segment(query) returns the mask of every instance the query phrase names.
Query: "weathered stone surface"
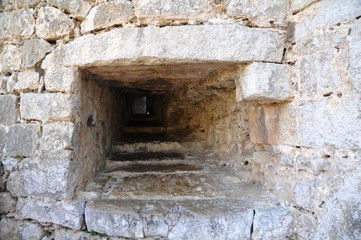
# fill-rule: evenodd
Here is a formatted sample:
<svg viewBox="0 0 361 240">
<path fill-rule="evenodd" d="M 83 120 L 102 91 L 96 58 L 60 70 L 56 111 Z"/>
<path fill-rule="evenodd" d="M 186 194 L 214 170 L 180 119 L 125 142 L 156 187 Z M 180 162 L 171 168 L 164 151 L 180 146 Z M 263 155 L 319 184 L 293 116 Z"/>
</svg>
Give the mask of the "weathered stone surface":
<svg viewBox="0 0 361 240">
<path fill-rule="evenodd" d="M 99 234 L 93 233 L 95 232 L 81 231 L 75 231 L 68 228 L 63 228 L 57 227 L 56 229 L 55 227 L 53 238 L 54 236 L 54 240 L 102 240 L 106 239 L 113 240 L 121 240 L 120 238 L 114 237 L 105 237 Z M 45 240 L 47 239 L 42 239 Z"/>
<path fill-rule="evenodd" d="M 43 125 L 43 135 L 40 141 L 41 143 L 39 153 L 40 158 L 49 160 L 52 159 L 74 159 L 74 149 L 76 146 L 77 142 L 75 138 L 75 123 L 60 122 L 62 123 L 50 123 Z"/>
<path fill-rule="evenodd" d="M 28 158 L 23 160 L 19 164 L 19 171 L 10 173 L 7 186 L 12 195 L 17 196 L 29 196 L 52 197 L 52 199 L 71 198 L 76 187 L 76 177 L 75 164 L 73 161 L 65 160 L 52 160 L 48 161 L 44 160 L 36 160 Z"/>
<path fill-rule="evenodd" d="M 290 67 L 286 65 L 267 63 L 259 63 L 255 62 L 246 67 L 240 79 L 239 79 L 242 91 L 242 95 L 244 100 L 266 101 L 275 102 L 280 102 L 290 100 L 293 96 L 291 85 L 291 74 L 289 68 Z"/>
<path fill-rule="evenodd" d="M 135 5 L 135 15 L 139 18 L 150 18 L 155 19 L 159 18 L 164 19 L 179 19 L 196 18 L 207 11 L 208 4 L 208 0 L 196 0 L 186 1 L 176 0 L 172 1 L 158 0 L 138 0 Z"/>
<path fill-rule="evenodd" d="M 18 113 L 17 112 L 17 98 L 15 95 L 11 95 L 9 94 L 7 95 L 0 95 L 0 113 L 3 113 L 1 114 L 0 115 L 0 124 L 4 125 L 8 125 L 16 123 Z"/>
<path fill-rule="evenodd" d="M 41 8 L 38 12 L 36 23 L 36 32 L 39 37 L 49 40 L 55 40 L 70 34 L 74 26 L 74 22 L 68 16 L 58 9 L 51 7 L 46 6 L 46 7 Z"/>
<path fill-rule="evenodd" d="M 198 202 L 194 201 L 177 202 L 173 201 L 146 201 L 124 200 L 119 201 L 103 200 L 94 200 L 88 202 L 85 212 L 85 216 L 88 229 L 114 236 L 131 237 L 142 237 L 176 239 L 249 239 L 253 215 L 253 210 L 243 209 L 237 205 L 222 203 L 202 201 Z"/>
<path fill-rule="evenodd" d="M 283 104 L 278 106 L 272 105 L 267 105 L 260 107 L 252 107 L 249 114 L 250 128 L 250 138 L 253 143 L 270 144 L 275 144 L 294 145 L 298 143 L 298 137 L 296 129 L 297 129 L 297 115 L 293 105 Z"/>
<path fill-rule="evenodd" d="M 0 214 L 8 213 L 10 212 L 14 212 L 16 208 L 16 201 L 11 195 L 9 192 L 0 192 Z"/>
<path fill-rule="evenodd" d="M 87 16 L 81 25 L 81 29 L 82 33 L 86 33 L 95 30 L 113 26 L 119 24 L 121 24 L 131 19 L 133 16 L 132 2 L 125 0 L 117 0 L 101 4 L 92 8 Z"/>
<path fill-rule="evenodd" d="M 16 70 L 20 69 L 21 64 L 21 60 L 20 47 L 13 45 L 7 45 L 3 50 L 0 55 L 0 72 L 8 72 L 12 70 Z"/>
<path fill-rule="evenodd" d="M 299 123 L 299 135 L 301 143 L 306 146 L 313 147 L 325 147 L 327 144 L 339 148 L 349 148 L 356 149 L 361 146 L 361 126 L 359 123 L 359 114 L 361 110 L 361 103 L 358 95 L 349 94 L 345 94 L 340 98 L 334 95 L 330 97 L 323 98 L 318 100 L 307 102 L 299 109 L 298 115 L 300 116 Z"/>
<path fill-rule="evenodd" d="M 60 201 L 46 202 L 42 200 L 38 200 L 26 198 L 20 198 L 17 203 L 17 211 L 21 218 L 32 219 L 42 222 L 49 222 L 75 229 L 82 229 L 84 224 L 84 218 L 83 216 L 84 212 L 85 202 L 81 200 L 63 201 L 65 202 Z"/>
<path fill-rule="evenodd" d="M 263 26 L 268 26 L 270 21 L 280 24 L 284 23 L 288 9 L 289 2 L 287 0 L 265 1 L 259 0 L 253 1 L 231 0 L 228 5 L 227 10 L 228 14 L 233 17 L 254 18 L 256 24 Z"/>
<path fill-rule="evenodd" d="M 27 221 L 19 221 L 12 218 L 3 217 L 0 222 L 0 239 L 8 239 L 29 240 L 35 240 L 35 239 L 39 240 L 46 235 L 46 233 L 40 225 L 38 224 Z"/>
<path fill-rule="evenodd" d="M 35 66 L 35 65 L 45 57 L 46 53 L 50 52 L 52 49 L 50 44 L 44 40 L 42 39 L 29 39 L 31 40 L 26 40 L 22 46 L 20 47 L 21 61 L 21 66 L 26 68 Z"/>
<path fill-rule="evenodd" d="M 79 0 L 48 0 L 47 2 L 51 5 L 62 9 L 68 12 L 73 16 L 77 18 L 81 19 L 85 18 L 91 7 L 91 6 L 87 1 Z"/>
<path fill-rule="evenodd" d="M 317 0 L 291 0 L 290 3 L 292 12 L 297 12 L 307 7 L 313 3 L 319 1 Z"/>
<path fill-rule="evenodd" d="M 51 69 L 50 69 L 46 72 L 44 80 L 46 89 L 50 92 L 74 92 L 78 89 L 79 89 L 80 78 L 79 73 L 76 69 L 64 67 L 61 68 Z"/>
<path fill-rule="evenodd" d="M 333 91 L 336 87 L 342 83 L 342 72 L 336 70 L 338 65 L 341 61 L 337 57 L 337 53 L 335 49 L 331 49 L 326 51 L 318 53 L 307 55 L 305 57 L 301 57 L 296 64 L 297 71 L 299 72 L 300 86 L 300 91 L 302 95 L 311 96 L 318 94 L 324 94 Z"/>
<path fill-rule="evenodd" d="M 282 58 L 285 36 L 283 32 L 276 31 L 268 29 L 260 29 L 252 28 L 236 25 L 203 25 L 201 26 L 186 26 L 155 28 L 157 27 L 116 29 L 108 32 L 96 35 L 89 35 L 82 37 L 56 49 L 53 53 L 49 54 L 43 63 L 42 67 L 46 69 L 51 68 L 56 68 L 60 66 L 85 66 L 99 62 L 103 66 L 118 60 L 130 62 L 138 61 L 142 59 L 149 61 L 155 64 L 155 60 L 171 62 L 222 61 L 232 61 L 236 62 L 253 61 L 263 61 L 280 62 Z M 124 39 L 124 41 L 119 41 L 119 39 Z"/>
<path fill-rule="evenodd" d="M 49 120 L 69 120 L 72 116 L 72 96 L 60 93 L 46 93 L 42 94 L 32 93 L 22 94 L 20 101 L 20 112 L 22 119 L 37 120 L 44 122 L 46 122 Z"/>
<path fill-rule="evenodd" d="M 357 20 L 359 21 L 356 21 L 351 29 L 351 34 L 349 40 L 349 54 L 350 60 L 349 58 L 351 80 L 354 88 L 361 92 L 361 65 L 360 61 L 361 57 L 361 19 Z"/>
<path fill-rule="evenodd" d="M 0 12 L 0 39 L 23 38 L 28 38 L 33 34 L 34 30 L 35 20 L 33 14 L 33 10 L 25 9 L 20 10 L 15 10 L 11 12 Z"/>
<path fill-rule="evenodd" d="M 255 211 L 253 226 L 253 230 L 252 239 L 285 239 L 290 232 L 293 219 L 289 210 L 285 208 L 281 207 L 273 207 L 275 208 L 261 209 Z"/>
<path fill-rule="evenodd" d="M 295 26 L 295 30 L 294 37 L 296 41 L 300 40 L 301 38 L 305 37 L 317 29 L 329 25 L 333 25 L 343 21 L 351 19 L 361 15 L 361 2 L 357 0 L 331 0 L 327 1 L 320 1 L 312 5 L 303 11 L 296 15 L 295 21 L 298 22 Z"/>
<path fill-rule="evenodd" d="M 39 73 L 34 71 L 24 71 L 26 72 L 21 72 L 18 74 L 17 81 L 14 87 L 14 90 L 21 93 L 25 91 L 33 91 L 38 90 L 40 77 Z"/>
<path fill-rule="evenodd" d="M 2 159 L 2 152 L 4 148 L 6 141 L 6 131 L 4 127 L 0 125 L 0 159 Z M 0 177 L 1 179 L 1 175 Z"/>
<path fill-rule="evenodd" d="M 40 131 L 40 126 L 36 124 L 15 124 L 10 126 L 8 131 L 5 151 L 6 151 L 7 156 L 23 156 L 30 157 L 34 155 L 38 142 Z"/>
</svg>

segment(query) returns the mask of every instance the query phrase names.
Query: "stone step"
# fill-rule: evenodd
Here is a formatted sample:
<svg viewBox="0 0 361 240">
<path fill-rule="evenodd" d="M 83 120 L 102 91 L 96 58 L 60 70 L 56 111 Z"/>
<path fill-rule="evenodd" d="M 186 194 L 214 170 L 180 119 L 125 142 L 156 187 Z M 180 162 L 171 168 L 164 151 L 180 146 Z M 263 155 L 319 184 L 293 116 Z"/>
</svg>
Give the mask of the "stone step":
<svg viewBox="0 0 361 240">
<path fill-rule="evenodd" d="M 123 200 L 92 200 L 87 202 L 85 210 L 85 219 L 88 231 L 93 231 L 98 233 L 116 237 L 135 238 L 139 239 L 143 238 L 188 239 L 260 239 L 285 239 L 291 226 L 292 218 L 288 209 L 278 206 L 268 204 L 255 204 L 256 201 L 222 200 L 181 201 Z"/>
<path fill-rule="evenodd" d="M 112 146 L 112 152 L 115 153 L 125 153 L 150 152 L 165 152 L 178 151 L 182 149 L 182 145 L 178 142 L 172 141 L 149 141 L 147 142 L 136 142 L 134 143 L 120 142 Z"/>
</svg>

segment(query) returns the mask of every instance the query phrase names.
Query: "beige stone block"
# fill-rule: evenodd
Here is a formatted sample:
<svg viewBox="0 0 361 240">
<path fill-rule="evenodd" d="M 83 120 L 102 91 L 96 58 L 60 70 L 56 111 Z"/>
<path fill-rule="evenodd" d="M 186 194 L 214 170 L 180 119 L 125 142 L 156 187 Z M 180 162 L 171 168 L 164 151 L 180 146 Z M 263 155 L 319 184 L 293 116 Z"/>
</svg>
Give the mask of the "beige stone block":
<svg viewBox="0 0 361 240">
<path fill-rule="evenodd" d="M 0 12 L 0 40 L 16 38 L 26 38 L 30 37 L 34 33 L 35 21 L 33 14 L 34 14 L 34 11 L 30 9 L 23 9 L 19 10 L 15 10 L 10 12 Z"/>
<path fill-rule="evenodd" d="M 33 91 L 38 90 L 39 86 L 39 84 L 40 76 L 38 72 L 33 71 L 29 70 L 31 71 L 27 71 L 21 72 L 18 74 L 17 81 L 15 84 L 14 89 L 15 91 L 20 92 Z"/>
<path fill-rule="evenodd" d="M 46 90 L 50 92 L 75 92 L 79 87 L 80 79 L 79 73 L 76 69 L 65 67 L 58 67 L 60 68 L 51 69 L 47 70 L 44 78 L 45 86 Z"/>
<path fill-rule="evenodd" d="M 79 0 L 47 0 L 47 4 L 48 3 L 52 6 L 62 9 L 69 13 L 73 16 L 79 19 L 84 19 L 91 7 L 91 6 L 87 1 Z"/>
<path fill-rule="evenodd" d="M 123 0 L 116 0 L 118 1 L 113 1 L 101 4 L 92 8 L 81 25 L 81 33 L 87 33 L 93 30 L 95 30 L 110 27 L 119 24 L 121 24 L 129 20 L 133 17 L 133 10 L 131 1 Z"/>
<path fill-rule="evenodd" d="M 38 37 L 48 40 L 55 40 L 68 35 L 71 33 L 74 27 L 74 23 L 72 19 L 71 19 L 64 13 L 58 9 L 53 7 L 46 6 L 39 9 L 37 18 L 36 23 L 36 32 Z"/>
</svg>

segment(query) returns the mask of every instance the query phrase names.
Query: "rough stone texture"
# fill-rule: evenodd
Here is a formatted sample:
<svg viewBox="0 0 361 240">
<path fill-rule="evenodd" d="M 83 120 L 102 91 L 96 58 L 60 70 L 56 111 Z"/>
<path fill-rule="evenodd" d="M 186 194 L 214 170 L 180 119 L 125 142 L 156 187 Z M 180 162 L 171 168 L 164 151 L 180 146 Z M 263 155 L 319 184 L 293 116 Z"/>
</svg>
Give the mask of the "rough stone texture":
<svg viewBox="0 0 361 240">
<path fill-rule="evenodd" d="M 44 40 L 42 39 L 29 39 L 31 40 L 26 40 L 23 45 L 23 46 L 20 47 L 21 61 L 21 66 L 27 68 L 35 66 L 35 65 L 45 57 L 46 53 L 50 52 L 52 49 L 50 44 Z"/>
<path fill-rule="evenodd" d="M 45 86 L 48 92 L 68 92 L 72 93 L 77 91 L 79 88 L 79 73 L 76 69 L 64 67 L 63 68 L 49 69 L 46 73 L 44 80 Z"/>
<path fill-rule="evenodd" d="M 6 141 L 6 131 L 4 127 L 2 126 L 0 126 L 0 159 L 2 159 L 2 152 L 4 148 Z"/>
<path fill-rule="evenodd" d="M 131 19 L 133 16 L 132 2 L 125 0 L 117 0 L 101 4 L 92 8 L 87 16 L 81 25 L 81 29 L 82 33 L 87 33 L 91 31 L 103 28 L 111 27 L 112 26 L 121 24 Z"/>
<path fill-rule="evenodd" d="M 32 93 L 22 94 L 20 101 L 20 112 L 22 119 L 37 120 L 44 122 L 51 120 L 69 120 L 72 116 L 72 96 L 60 93 L 46 93 L 42 94 Z"/>
<path fill-rule="evenodd" d="M 11 173 L 9 177 L 7 186 L 9 191 L 11 192 L 13 196 L 34 196 L 47 197 L 51 196 L 52 199 L 59 199 L 72 197 L 76 186 L 76 178 L 75 163 L 68 160 L 37 160 L 26 158 L 19 163 L 19 170 Z"/>
<path fill-rule="evenodd" d="M 359 19 L 360 20 L 356 21 L 351 29 L 351 34 L 349 38 L 349 59 L 351 80 L 354 88 L 358 90 L 358 92 L 361 92 L 361 64 L 359 60 L 361 57 L 361 20 Z"/>
<path fill-rule="evenodd" d="M 282 58 L 283 47 L 285 38 L 282 32 L 266 29 L 259 29 L 251 28 L 235 25 L 206 25 L 202 26 L 190 26 L 168 27 L 161 28 L 149 27 L 141 29 L 118 29 L 96 35 L 90 35 L 82 37 L 56 49 L 44 61 L 42 67 L 46 69 L 51 68 L 55 68 L 60 65 L 67 66 L 84 66 L 98 62 L 102 62 L 102 64 L 111 63 L 116 60 L 123 59 L 130 62 L 149 59 L 155 64 L 154 60 L 160 61 L 166 59 L 170 62 L 181 61 L 185 62 L 206 61 L 230 61 L 239 62 L 256 60 L 263 61 L 280 62 Z M 126 42 L 117 41 L 124 38 Z"/>
<path fill-rule="evenodd" d="M 0 12 L 0 40 L 15 38 L 27 38 L 31 36 L 34 32 L 35 20 L 33 15 L 35 11 L 28 9 L 23 9 L 19 10 L 15 10 L 11 12 Z"/>
<path fill-rule="evenodd" d="M 230 16 L 235 17 L 251 18 L 254 22 L 257 25 L 264 26 L 268 26 L 270 23 L 283 24 L 285 23 L 285 20 L 288 9 L 289 2 L 287 0 L 265 1 L 259 0 L 253 1 L 231 0 L 227 7 L 227 12 Z M 255 18 L 254 21 L 252 18 Z"/>
<path fill-rule="evenodd" d="M 302 10 L 308 6 L 309 6 L 313 3 L 317 2 L 319 0 L 292 0 L 291 2 L 290 0 L 291 9 L 293 13 L 298 12 Z"/>
<path fill-rule="evenodd" d="M 228 208 L 224 206 L 205 202 L 196 203 L 162 201 L 146 203 L 132 200 L 124 201 L 122 203 L 115 201 L 99 201 L 88 201 L 85 212 L 85 216 L 88 229 L 101 233 L 105 233 L 112 236 L 131 237 L 165 237 L 169 239 L 249 239 L 253 215 L 253 210 L 242 209 L 228 205 Z M 207 209 L 207 211 L 202 210 Z"/>
<path fill-rule="evenodd" d="M 317 29 L 326 26 L 330 24 L 336 24 L 340 22 L 354 18 L 361 15 L 361 2 L 357 0 L 330 0 L 328 1 L 320 1 L 312 5 L 308 8 L 295 16 L 295 20 L 300 23 L 295 24 L 295 30 L 294 37 L 296 41 L 300 40 L 301 38 L 305 37 Z"/>
<path fill-rule="evenodd" d="M 274 64 L 270 63 L 253 63 L 246 67 L 243 74 L 239 80 L 241 86 L 243 99 L 246 100 L 262 101 L 279 102 L 290 100 L 293 96 L 291 85 L 291 76 L 289 68 L 287 65 Z"/>
<path fill-rule="evenodd" d="M 41 8 L 38 12 L 36 23 L 36 32 L 39 37 L 49 40 L 55 40 L 67 35 L 71 33 L 74 26 L 74 21 L 65 14 L 58 9 L 51 7 L 46 6 L 46 7 Z"/>
<path fill-rule="evenodd" d="M 81 19 L 85 18 L 91 7 L 91 6 L 87 1 L 79 0 L 48 0 L 47 2 L 51 5 L 62 9 L 68 12 L 73 16 L 77 18 Z"/>
<path fill-rule="evenodd" d="M 293 218 L 288 210 L 282 207 L 274 207 L 276 208 L 268 209 L 256 210 L 254 217 L 253 228 L 252 239 L 285 239 L 290 232 L 292 221 Z"/>
<path fill-rule="evenodd" d="M 0 239 L 8 239 L 29 240 L 35 240 L 35 239 L 39 240 L 43 238 L 46 234 L 46 233 L 40 225 L 41 224 L 34 223 L 27 221 L 19 221 L 12 218 L 3 217 L 0 221 Z"/>
<path fill-rule="evenodd" d="M 37 220 L 41 222 L 50 222 L 78 230 L 83 228 L 84 220 L 83 213 L 84 215 L 84 210 L 85 202 L 80 200 L 69 201 L 59 202 L 46 202 L 41 200 L 37 200 L 26 198 L 19 198 L 17 205 L 17 211 L 20 217 L 28 219 L 33 219 Z"/>
<path fill-rule="evenodd" d="M 34 156 L 36 148 L 37 148 L 40 131 L 40 126 L 36 124 L 15 124 L 10 126 L 8 131 L 6 145 L 5 149 L 7 156 L 24 156 L 29 157 Z"/>
<path fill-rule="evenodd" d="M 0 71 L 3 72 L 7 72 L 12 70 L 16 70 L 20 69 L 21 63 L 21 58 L 20 49 L 18 46 L 12 45 L 7 45 L 3 50 L 0 55 Z"/>
<path fill-rule="evenodd" d="M 16 201 L 11 195 L 9 192 L 0 192 L 0 214 L 2 214 L 6 213 L 13 212 L 16 210 Z"/>
<path fill-rule="evenodd" d="M 201 14 L 206 12 L 208 5 L 208 0 L 195 0 L 185 1 L 177 0 L 173 1 L 157 0 L 138 0 L 135 6 L 135 15 L 140 18 L 146 18 L 159 19 L 157 18 L 166 19 L 182 19 L 197 18 Z"/>
<path fill-rule="evenodd" d="M 38 90 L 40 77 L 39 73 L 34 71 L 24 71 L 26 72 L 21 72 L 18 74 L 17 81 L 14 87 L 14 90 L 21 93 L 25 91 L 33 91 Z"/>
<path fill-rule="evenodd" d="M 8 125 L 16 123 L 18 113 L 17 112 L 17 97 L 9 94 L 10 95 L 0 95 L 0 112 L 3 113 L 7 113 L 5 114 L 1 114 L 0 117 L 0 124 L 3 125 Z"/>
<path fill-rule="evenodd" d="M 39 158 L 50 160 L 51 159 L 74 159 L 74 149 L 77 143 L 75 138 L 75 134 L 77 134 L 74 123 L 66 123 L 62 122 L 60 123 L 50 123 L 43 125 L 43 135 L 40 141 L 42 143 L 39 150 Z"/>
</svg>

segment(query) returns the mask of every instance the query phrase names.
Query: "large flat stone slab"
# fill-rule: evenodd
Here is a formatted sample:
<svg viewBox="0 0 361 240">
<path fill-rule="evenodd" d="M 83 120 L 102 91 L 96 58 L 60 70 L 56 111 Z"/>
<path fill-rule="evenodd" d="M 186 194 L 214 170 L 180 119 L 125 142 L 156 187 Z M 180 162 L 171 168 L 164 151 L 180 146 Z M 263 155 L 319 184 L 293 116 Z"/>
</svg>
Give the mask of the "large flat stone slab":
<svg viewBox="0 0 361 240">
<path fill-rule="evenodd" d="M 43 63 L 42 67 L 46 69 L 62 66 L 79 66 L 83 67 L 98 66 L 107 66 L 110 64 L 118 65 L 139 63 L 146 64 L 154 64 L 161 62 L 198 62 L 202 61 L 215 62 L 243 62 L 254 61 L 281 62 L 285 39 L 285 35 L 282 31 L 270 29 L 251 28 L 234 24 L 232 25 L 212 25 L 190 26 L 178 26 L 158 28 L 157 27 L 135 28 L 129 28 L 117 29 L 96 35 L 88 35 L 80 38 L 58 48 L 46 57 Z"/>
<path fill-rule="evenodd" d="M 154 238 L 181 239 L 249 239 L 253 216 L 253 210 L 242 207 L 241 202 L 201 201 L 149 201 L 121 200 L 94 200 L 88 202 L 86 206 L 85 215 L 88 231 L 94 231 L 112 236 L 125 237 L 134 237 L 141 238 L 145 237 Z"/>
</svg>

